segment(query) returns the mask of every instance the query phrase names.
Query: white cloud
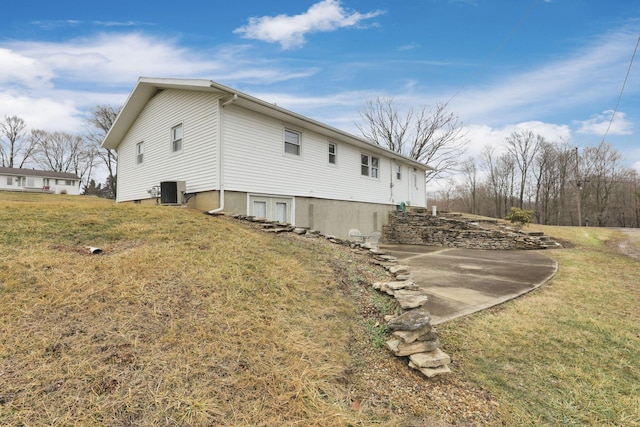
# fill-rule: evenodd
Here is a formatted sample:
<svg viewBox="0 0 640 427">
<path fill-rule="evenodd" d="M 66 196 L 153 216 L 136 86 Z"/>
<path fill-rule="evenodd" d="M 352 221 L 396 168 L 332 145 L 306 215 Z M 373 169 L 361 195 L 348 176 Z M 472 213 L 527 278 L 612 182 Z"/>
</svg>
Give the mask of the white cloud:
<svg viewBox="0 0 640 427">
<path fill-rule="evenodd" d="M 7 115 L 15 115 L 25 120 L 25 122 L 30 129 L 40 128 L 52 131 L 56 130 L 73 132 L 81 129 L 82 121 L 80 114 L 72 100 L 66 99 L 62 100 L 57 98 L 30 96 L 17 96 L 0 92 L 0 117 Z"/>
<path fill-rule="evenodd" d="M 614 112 L 613 110 L 607 110 L 600 114 L 593 115 L 590 119 L 583 121 L 576 121 L 579 126 L 577 133 L 590 134 L 601 136 L 607 135 L 629 135 L 633 133 L 633 123 L 627 119 L 625 113 L 618 111 L 613 117 L 613 122 L 611 119 Z"/>
<path fill-rule="evenodd" d="M 279 43 L 283 49 L 288 49 L 301 46 L 306 43 L 305 35 L 309 33 L 334 31 L 340 28 L 356 26 L 362 22 L 385 12 L 376 11 L 363 14 L 356 12 L 351 12 L 344 9 L 338 0 L 323 0 L 313 5 L 304 13 L 291 16 L 282 14 L 275 16 L 251 17 L 247 25 L 238 28 L 233 32 L 247 39 L 255 39 L 273 43 Z"/>
<path fill-rule="evenodd" d="M 13 50 L 0 47 L 0 64 L 3 64 L 0 68 L 0 84 L 13 86 L 18 85 L 37 87 L 47 83 L 52 77 L 51 71 L 46 68 L 41 67 L 38 59 L 29 56 Z"/>
<path fill-rule="evenodd" d="M 628 67 L 629 55 L 637 39 L 637 32 L 629 29 L 623 29 L 615 33 L 608 34 L 596 40 L 572 56 L 524 72 L 506 76 L 497 75 L 496 81 L 483 87 L 476 85 L 476 89 L 467 89 L 463 87 L 453 101 L 456 111 L 466 120 L 494 123 L 509 121 L 516 121 L 532 117 L 539 118 L 551 111 L 559 112 L 594 105 L 593 111 L 602 111 L 601 105 L 607 108 L 619 93 L 625 71 Z M 631 96 L 640 92 L 640 80 L 637 76 L 631 76 L 624 96 Z"/>
<path fill-rule="evenodd" d="M 397 49 L 400 51 L 405 51 L 417 49 L 421 48 L 421 46 L 420 44 L 415 42 L 411 42 L 411 43 L 401 46 Z"/>
<path fill-rule="evenodd" d="M 0 42 L 0 117 L 7 115 L 17 115 L 25 120 L 29 127 L 55 130 L 80 131 L 84 112 L 87 107 L 102 103 L 121 104 L 139 76 L 162 77 L 206 78 L 237 85 L 243 82 L 254 84 L 282 82 L 288 80 L 309 77 L 318 72 L 317 68 L 296 66 L 283 61 L 256 58 L 245 46 L 221 47 L 207 51 L 184 48 L 177 40 L 161 39 L 138 32 L 128 33 L 106 33 L 58 42 Z"/>
</svg>

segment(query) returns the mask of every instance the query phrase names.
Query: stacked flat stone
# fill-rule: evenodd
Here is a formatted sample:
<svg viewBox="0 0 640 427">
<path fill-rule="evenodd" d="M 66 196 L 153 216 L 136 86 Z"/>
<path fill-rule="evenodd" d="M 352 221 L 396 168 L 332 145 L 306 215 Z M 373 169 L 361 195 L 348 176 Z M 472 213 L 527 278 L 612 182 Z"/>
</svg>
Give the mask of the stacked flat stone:
<svg viewBox="0 0 640 427">
<path fill-rule="evenodd" d="M 409 367 L 419 371 L 428 378 L 451 373 L 449 365 L 451 361 L 449 356 L 440 349 L 440 344 L 437 332 L 431 324 L 430 312 L 423 308 L 418 308 L 406 312 L 388 322 L 388 328 L 392 333 L 392 338 L 386 342 L 388 347 L 397 357 L 409 356 Z"/>
<path fill-rule="evenodd" d="M 373 283 L 373 287 L 394 297 L 404 313 L 397 317 L 389 316 L 388 321 L 388 328 L 392 333 L 392 338 L 387 341 L 387 345 L 396 356 L 402 357 L 409 356 L 409 367 L 418 370 L 428 378 L 450 373 L 450 357 L 441 350 L 438 334 L 431 324 L 430 313 L 422 307 L 428 300 L 428 295 L 416 285 L 407 266 L 399 265 L 396 257 L 386 254 L 376 245 L 365 242 L 356 242 L 340 239 L 333 236 L 323 236 L 332 243 L 348 245 L 355 249 L 368 251 L 378 265 L 382 266 L 394 279 L 393 281 Z M 310 237 L 321 236 L 318 231 L 288 225 L 243 215 L 233 215 L 233 218 L 249 221 L 260 224 L 263 230 L 276 233 L 289 232 Z"/>
<path fill-rule="evenodd" d="M 409 357 L 409 367 L 419 371 L 428 378 L 440 375 L 451 373 L 449 366 L 450 362 L 450 357 L 440 349 L 440 343 L 437 332 L 431 325 L 430 313 L 423 307 L 428 300 L 427 294 L 415 284 L 407 266 L 397 264 L 397 258 L 383 254 L 375 254 L 374 258 L 395 278 L 391 282 L 377 282 L 373 284 L 374 289 L 387 293 L 395 298 L 404 313 L 397 317 L 389 319 L 388 328 L 392 333 L 391 339 L 387 341 L 388 348 L 398 357 Z"/>
</svg>

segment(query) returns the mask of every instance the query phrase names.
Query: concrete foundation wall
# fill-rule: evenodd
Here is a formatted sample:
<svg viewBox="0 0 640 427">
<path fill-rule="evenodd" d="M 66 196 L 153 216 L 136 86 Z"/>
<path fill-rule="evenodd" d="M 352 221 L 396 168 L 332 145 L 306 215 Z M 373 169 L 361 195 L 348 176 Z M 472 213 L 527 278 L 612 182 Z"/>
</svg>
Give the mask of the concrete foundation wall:
<svg viewBox="0 0 640 427">
<path fill-rule="evenodd" d="M 303 197 L 294 197 L 293 202 L 293 213 L 295 220 L 293 225 L 319 231 L 325 235 L 331 235 L 342 238 L 347 238 L 350 229 L 358 229 L 362 234 L 367 235 L 374 231 L 382 232 L 383 226 L 387 223 L 390 212 L 396 210 L 396 205 L 391 205 L 333 200 Z M 205 211 L 219 208 L 219 191 L 208 191 L 195 194 L 187 201 L 187 207 L 198 210 Z M 224 213 L 248 215 L 247 207 L 248 193 L 227 191 L 224 196 Z M 156 204 L 156 199 L 149 198 L 137 202 L 147 205 Z"/>
</svg>

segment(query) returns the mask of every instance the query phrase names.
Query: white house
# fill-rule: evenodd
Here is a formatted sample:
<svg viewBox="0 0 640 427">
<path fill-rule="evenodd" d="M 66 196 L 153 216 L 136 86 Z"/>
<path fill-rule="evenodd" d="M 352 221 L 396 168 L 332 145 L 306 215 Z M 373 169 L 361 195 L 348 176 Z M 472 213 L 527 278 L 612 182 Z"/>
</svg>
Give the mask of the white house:
<svg viewBox="0 0 640 427">
<path fill-rule="evenodd" d="M 34 191 L 51 192 L 51 193 L 76 195 L 80 194 L 80 178 L 76 175 L 72 173 L 55 172 L 23 168 L 16 168 L 0 167 L 0 190 L 15 191 Z"/>
<path fill-rule="evenodd" d="M 276 220 L 338 236 L 347 236 L 350 229 L 355 228 L 367 233 L 381 229 L 391 211 L 402 205 L 425 207 L 425 165 L 340 130 L 209 80 L 140 78 L 102 144 L 104 148 L 114 149 L 118 151 L 117 202 L 155 203 L 155 188 L 162 186 L 162 201 L 184 203 L 195 209 L 237 213 Z"/>
</svg>

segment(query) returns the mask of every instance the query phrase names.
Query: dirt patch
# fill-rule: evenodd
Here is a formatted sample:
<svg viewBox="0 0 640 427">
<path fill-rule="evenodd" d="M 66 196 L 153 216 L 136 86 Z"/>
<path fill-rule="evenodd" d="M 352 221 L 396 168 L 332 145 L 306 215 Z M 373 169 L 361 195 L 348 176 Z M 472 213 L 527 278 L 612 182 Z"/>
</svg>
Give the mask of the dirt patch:
<svg viewBox="0 0 640 427">
<path fill-rule="evenodd" d="M 623 238 L 607 241 L 606 243 L 606 247 L 617 253 L 631 258 L 640 262 L 640 230 L 636 229 L 620 229 L 624 236 Z"/>
<path fill-rule="evenodd" d="M 455 354 L 451 355 L 453 375 L 428 379 L 415 370 L 408 367 L 409 357 L 396 357 L 386 347 L 376 348 L 361 329 L 354 333 L 351 349 L 353 363 L 345 378 L 354 410 L 378 413 L 382 418 L 390 413 L 394 414 L 398 426 L 432 426 L 439 427 L 471 425 L 489 425 L 499 423 L 498 404 L 489 392 L 468 382 L 462 381 L 456 371 L 461 372 L 460 362 L 456 360 Z M 383 313 L 375 302 L 381 294 L 369 286 L 382 274 L 386 274 L 383 269 L 372 264 L 372 258 L 367 254 L 358 254 L 343 246 L 342 251 L 349 252 L 350 263 L 340 259 L 333 260 L 334 274 L 344 293 L 348 293 L 358 306 L 364 324 L 386 324 Z"/>
</svg>

